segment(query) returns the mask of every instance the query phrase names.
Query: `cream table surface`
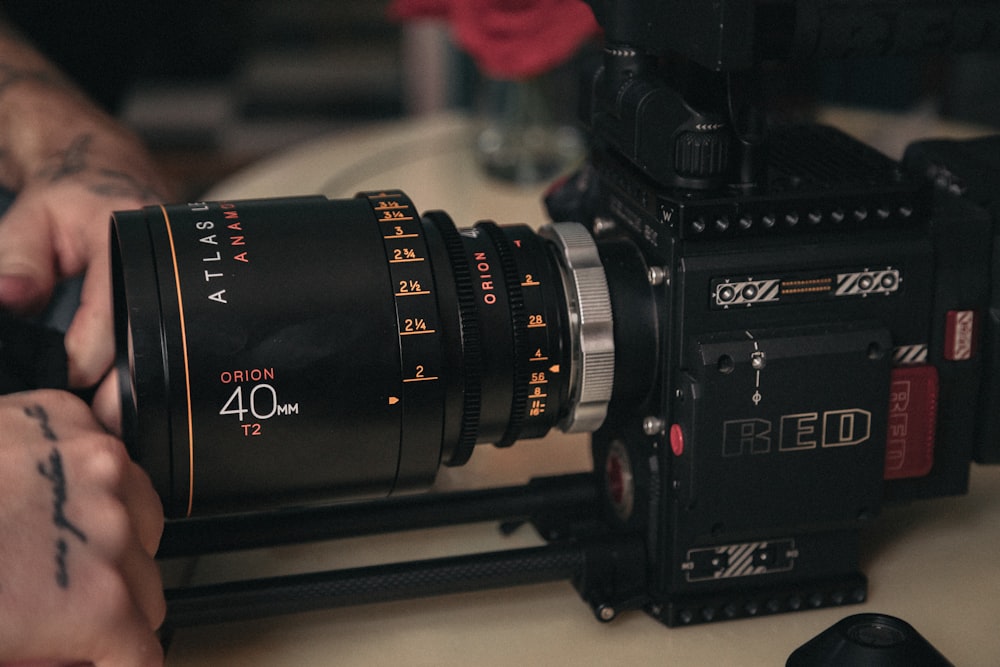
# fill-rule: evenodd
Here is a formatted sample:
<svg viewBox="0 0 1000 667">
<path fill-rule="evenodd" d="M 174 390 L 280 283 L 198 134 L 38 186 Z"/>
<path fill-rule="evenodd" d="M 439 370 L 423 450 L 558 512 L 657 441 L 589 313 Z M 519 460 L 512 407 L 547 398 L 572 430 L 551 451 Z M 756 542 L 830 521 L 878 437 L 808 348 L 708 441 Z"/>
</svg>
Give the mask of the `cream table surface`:
<svg viewBox="0 0 1000 667">
<path fill-rule="evenodd" d="M 1000 468 L 974 467 L 970 495 L 886 509 L 865 533 L 863 567 L 870 580 L 869 602 L 860 605 L 669 630 L 640 612 L 625 613 L 610 624 L 598 623 L 567 581 L 326 610 L 251 621 L 181 629 L 175 635 L 166 659 L 169 667 L 287 665 L 595 665 L 620 664 L 711 665 L 782 665 L 795 648 L 848 614 L 871 611 L 899 616 L 911 623 L 956 665 L 998 665 L 1000 654 Z M 461 227 L 481 219 L 539 224 L 544 221 L 540 199 L 544 186 L 517 188 L 489 181 L 478 172 L 472 156 L 470 126 L 464 117 L 447 115 L 370 127 L 316 141 L 255 165 L 214 188 L 207 198 L 229 199 L 318 193 L 344 198 L 361 189 L 404 188 L 420 209 L 444 208 Z M 325 569 L 535 544 L 527 529 L 505 538 L 491 525 L 471 525 L 203 557 L 184 566 L 191 583 Z M 466 467 L 442 472 L 440 487 L 475 487 L 522 482 L 533 476 L 588 469 L 591 462 L 585 437 L 557 434 L 502 450 L 481 445 Z M 863 136 L 885 135 L 885 124 L 866 112 L 835 112 L 824 120 L 843 123 Z M 908 131 L 962 136 L 979 131 L 936 124 Z"/>
</svg>

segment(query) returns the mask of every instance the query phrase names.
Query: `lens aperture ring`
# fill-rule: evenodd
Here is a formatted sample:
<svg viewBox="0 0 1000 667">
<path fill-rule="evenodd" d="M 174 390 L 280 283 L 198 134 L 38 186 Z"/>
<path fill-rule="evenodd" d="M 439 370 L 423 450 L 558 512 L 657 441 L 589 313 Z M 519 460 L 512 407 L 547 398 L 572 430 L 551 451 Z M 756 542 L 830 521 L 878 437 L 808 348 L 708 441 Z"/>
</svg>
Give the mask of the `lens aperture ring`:
<svg viewBox="0 0 1000 667">
<path fill-rule="evenodd" d="M 483 221 L 476 224 L 475 228 L 485 233 L 493 243 L 499 257 L 507 295 L 513 347 L 512 389 L 510 414 L 504 434 L 495 444 L 502 447 L 511 446 L 518 438 L 526 416 L 529 373 L 526 337 L 528 322 L 517 266 L 510 244 L 503 232 L 496 224 L 490 221 Z"/>
<path fill-rule="evenodd" d="M 525 335 L 526 358 L 524 363 L 528 366 L 527 404 L 519 438 L 540 438 L 559 423 L 563 405 L 567 405 L 570 363 L 564 363 L 565 352 L 570 349 L 568 328 L 560 267 L 549 247 L 549 243 L 537 235 L 535 231 L 524 225 L 500 226 L 513 249 L 527 320 Z"/>
</svg>

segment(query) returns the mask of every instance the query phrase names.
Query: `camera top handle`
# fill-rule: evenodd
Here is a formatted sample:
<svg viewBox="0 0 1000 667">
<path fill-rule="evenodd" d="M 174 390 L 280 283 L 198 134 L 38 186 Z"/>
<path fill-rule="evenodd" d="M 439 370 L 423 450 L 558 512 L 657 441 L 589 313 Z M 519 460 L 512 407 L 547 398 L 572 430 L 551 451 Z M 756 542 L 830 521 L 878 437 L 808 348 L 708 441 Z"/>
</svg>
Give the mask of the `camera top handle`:
<svg viewBox="0 0 1000 667">
<path fill-rule="evenodd" d="M 710 191 L 732 186 L 747 193 L 765 187 L 767 155 L 766 107 L 757 70 L 762 61 L 813 61 L 828 58 L 916 54 L 920 53 L 1000 50 L 1000 4 L 970 1 L 902 0 L 874 3 L 867 0 L 726 0 L 710 3 L 697 0 L 587 0 L 605 32 L 606 47 L 603 66 L 595 77 L 582 117 L 596 143 L 623 157 L 658 186 Z"/>
</svg>

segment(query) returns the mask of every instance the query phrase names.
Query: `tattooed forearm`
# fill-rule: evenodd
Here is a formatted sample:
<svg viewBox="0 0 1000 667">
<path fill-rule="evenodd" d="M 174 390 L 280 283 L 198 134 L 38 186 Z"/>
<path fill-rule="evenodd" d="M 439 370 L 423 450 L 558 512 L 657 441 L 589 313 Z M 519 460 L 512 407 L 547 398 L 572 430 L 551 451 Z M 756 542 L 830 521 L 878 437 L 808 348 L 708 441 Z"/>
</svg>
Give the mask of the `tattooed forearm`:
<svg viewBox="0 0 1000 667">
<path fill-rule="evenodd" d="M 48 166 L 40 171 L 39 175 L 53 183 L 57 182 L 69 177 L 79 174 L 87 169 L 86 154 L 93 139 L 92 135 L 87 134 L 76 137 L 68 147 L 59 153 L 55 160 L 55 164 Z"/>
<path fill-rule="evenodd" d="M 37 472 L 51 483 L 53 508 L 52 521 L 58 534 L 55 542 L 56 584 L 62 588 L 69 588 L 69 572 L 67 562 L 69 550 L 68 538 L 74 538 L 81 543 L 87 543 L 87 535 L 66 516 L 67 486 L 61 451 L 54 445 L 47 460 L 37 462 Z M 57 443 L 59 438 L 51 426 L 47 412 L 40 404 L 25 408 L 25 414 L 38 422 L 45 438 Z"/>
<path fill-rule="evenodd" d="M 82 177 L 88 190 L 103 197 L 132 197 L 146 201 L 161 200 L 160 194 L 153 188 L 136 178 L 116 169 L 102 169 L 92 166 L 87 158 L 94 138 L 92 134 L 82 134 L 73 140 L 66 149 L 58 153 L 53 163 L 38 172 L 38 176 L 52 183 L 57 183 L 63 179 L 77 176 Z"/>
<path fill-rule="evenodd" d="M 146 201 L 158 201 L 164 198 L 153 188 L 130 175 L 118 170 L 93 167 L 87 158 L 94 138 L 92 134 L 83 134 L 73 139 L 67 148 L 54 156 L 50 164 L 38 172 L 37 176 L 54 184 L 67 178 L 79 177 L 90 192 L 105 197 L 131 197 Z"/>
</svg>

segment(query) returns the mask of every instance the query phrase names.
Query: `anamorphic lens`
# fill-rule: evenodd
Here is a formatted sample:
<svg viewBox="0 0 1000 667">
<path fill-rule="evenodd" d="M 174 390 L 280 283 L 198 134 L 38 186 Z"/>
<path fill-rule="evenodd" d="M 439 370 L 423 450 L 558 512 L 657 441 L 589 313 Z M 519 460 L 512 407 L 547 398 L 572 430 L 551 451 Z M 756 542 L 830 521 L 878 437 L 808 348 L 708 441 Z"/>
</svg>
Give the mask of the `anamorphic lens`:
<svg viewBox="0 0 1000 667">
<path fill-rule="evenodd" d="M 601 425 L 611 393 L 614 353 L 608 286 L 594 244 L 584 228 L 574 224 L 552 225 L 539 235 L 527 227 L 480 222 L 460 231 L 443 211 L 419 215 L 405 194 L 390 190 L 339 201 L 318 197 L 187 204 L 116 213 L 113 222 L 112 260 L 124 435 L 134 458 L 150 473 L 170 517 L 384 495 L 430 484 L 440 464 L 464 464 L 476 443 L 507 445 L 522 437 L 540 437 L 554 426 L 589 431 Z"/>
</svg>

